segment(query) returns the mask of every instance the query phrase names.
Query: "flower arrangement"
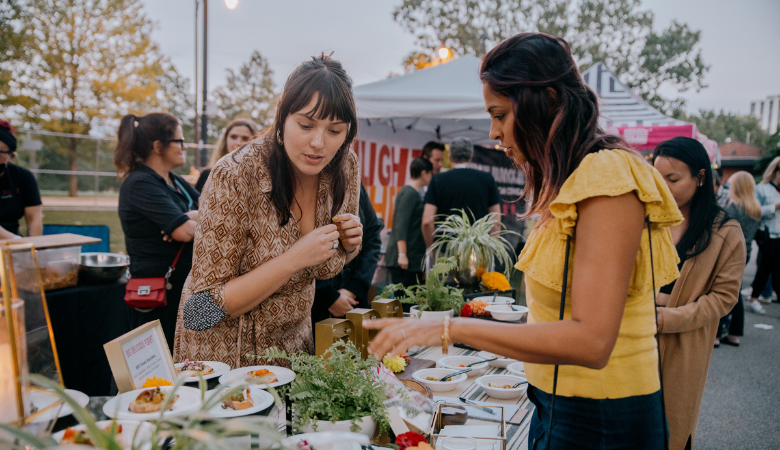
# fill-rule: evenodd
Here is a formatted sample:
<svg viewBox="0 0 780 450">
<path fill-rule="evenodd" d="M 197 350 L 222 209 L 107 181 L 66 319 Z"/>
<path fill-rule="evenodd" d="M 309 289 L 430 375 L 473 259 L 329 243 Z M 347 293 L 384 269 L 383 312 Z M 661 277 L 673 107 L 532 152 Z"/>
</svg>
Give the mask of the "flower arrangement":
<svg viewBox="0 0 780 450">
<path fill-rule="evenodd" d="M 454 310 L 456 314 L 460 311 L 464 303 L 461 289 L 445 285 L 446 276 L 457 267 L 456 259 L 452 258 L 440 258 L 433 266 L 426 280 L 424 285 L 405 287 L 401 284 L 391 284 L 386 286 L 376 298 L 392 298 L 397 291 L 402 291 L 403 295 L 399 300 L 403 303 L 417 304 L 419 312 L 428 311 L 441 311 Z"/>
<path fill-rule="evenodd" d="M 403 372 L 410 361 L 403 356 L 397 356 L 391 359 L 388 354 L 383 357 L 382 363 L 394 373 L 398 373 Z"/>
<path fill-rule="evenodd" d="M 293 426 L 298 432 L 302 426 L 311 424 L 316 431 L 318 421 L 333 421 L 350 420 L 352 431 L 360 431 L 360 426 L 356 423 L 364 417 L 371 416 L 380 432 L 389 429 L 389 420 L 384 403 L 387 399 L 386 383 L 381 382 L 373 374 L 379 362 L 372 356 L 362 360 L 361 351 L 352 344 L 338 341 L 326 352 L 328 359 L 301 352 L 293 354 L 274 348 L 270 349 L 260 358 L 266 360 L 279 359 L 290 361 L 292 370 L 298 374 L 293 382 L 277 389 L 288 394 L 295 414 Z"/>
<path fill-rule="evenodd" d="M 499 272 L 486 272 L 481 275 L 481 282 L 483 286 L 485 291 L 504 291 L 511 290 L 512 287 L 507 279 L 505 275 Z"/>
<path fill-rule="evenodd" d="M 421 443 L 427 443 L 426 439 L 423 435 L 410 431 L 409 432 L 403 433 L 397 436 L 394 443 L 398 446 L 398 450 L 404 450 L 408 449 L 415 448 Z"/>
</svg>

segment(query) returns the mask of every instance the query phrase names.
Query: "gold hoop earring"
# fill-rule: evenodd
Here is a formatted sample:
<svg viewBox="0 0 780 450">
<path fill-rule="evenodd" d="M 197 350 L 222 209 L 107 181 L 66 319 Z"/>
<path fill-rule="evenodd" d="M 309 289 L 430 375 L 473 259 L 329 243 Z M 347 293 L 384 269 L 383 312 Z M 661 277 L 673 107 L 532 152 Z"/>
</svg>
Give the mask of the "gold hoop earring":
<svg viewBox="0 0 780 450">
<path fill-rule="evenodd" d="M 277 136 L 277 141 L 280 146 L 283 146 L 283 142 L 280 134 L 280 130 L 277 129 L 276 138 Z"/>
</svg>

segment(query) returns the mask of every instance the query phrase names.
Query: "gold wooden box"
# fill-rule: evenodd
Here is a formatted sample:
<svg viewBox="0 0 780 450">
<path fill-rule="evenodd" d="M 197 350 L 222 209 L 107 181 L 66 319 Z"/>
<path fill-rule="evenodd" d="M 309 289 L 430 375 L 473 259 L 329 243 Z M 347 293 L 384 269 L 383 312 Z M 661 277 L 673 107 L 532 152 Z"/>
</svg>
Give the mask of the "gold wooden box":
<svg viewBox="0 0 780 450">
<path fill-rule="evenodd" d="M 368 343 L 375 337 L 379 330 L 369 330 L 364 328 L 363 325 L 366 321 L 377 319 L 380 317 L 378 312 L 373 309 L 357 308 L 350 311 L 346 314 L 346 318 L 351 321 L 355 328 L 355 345 L 361 352 L 364 359 L 368 356 Z"/>
<path fill-rule="evenodd" d="M 403 318 L 403 309 L 400 301 L 396 299 L 389 299 L 379 298 L 371 302 L 372 309 L 376 310 L 381 318 Z"/>
<path fill-rule="evenodd" d="M 351 321 L 346 319 L 329 318 L 315 324 L 315 356 L 323 356 L 336 341 L 351 342 L 357 346 L 356 339 L 356 331 L 355 327 Z"/>
</svg>

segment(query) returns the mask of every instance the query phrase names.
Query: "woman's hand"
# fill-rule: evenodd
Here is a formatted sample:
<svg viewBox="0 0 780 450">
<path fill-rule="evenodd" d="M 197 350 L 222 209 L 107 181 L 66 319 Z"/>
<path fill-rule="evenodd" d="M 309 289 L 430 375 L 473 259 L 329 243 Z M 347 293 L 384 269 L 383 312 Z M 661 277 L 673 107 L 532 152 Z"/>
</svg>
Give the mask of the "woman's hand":
<svg viewBox="0 0 780 450">
<path fill-rule="evenodd" d="M 331 224 L 315 229 L 298 240 L 288 251 L 292 257 L 292 261 L 301 269 L 318 265 L 326 261 L 335 255 L 337 251 L 339 239 L 339 232 L 336 225 Z"/>
<path fill-rule="evenodd" d="M 348 253 L 352 253 L 362 244 L 363 226 L 358 216 L 351 214 L 341 214 L 333 218 L 333 222 L 338 226 L 340 240 L 344 249 Z"/>
<path fill-rule="evenodd" d="M 344 317 L 348 312 L 352 310 L 354 306 L 358 305 L 358 303 L 355 299 L 354 294 L 353 294 L 345 289 L 339 289 L 340 296 L 329 308 L 329 312 L 335 317 Z"/>
<path fill-rule="evenodd" d="M 408 258 L 406 254 L 399 254 L 398 257 L 398 265 L 401 269 L 406 270 L 408 269 L 409 262 Z"/>
<path fill-rule="evenodd" d="M 392 356 L 397 356 L 405 353 L 407 349 L 413 346 L 434 346 L 441 345 L 441 337 L 443 321 L 427 320 L 409 318 L 407 319 L 380 319 L 363 322 L 364 328 L 381 330 L 371 342 L 368 349 L 380 362 L 386 353 Z M 452 337 L 452 323 L 456 320 L 451 320 L 450 333 Z"/>
<path fill-rule="evenodd" d="M 197 222 L 198 220 L 198 210 L 192 210 L 185 213 L 185 214 L 189 219 L 194 221 Z"/>
<path fill-rule="evenodd" d="M 663 329 L 664 324 L 663 317 L 663 308 L 658 307 L 656 308 L 657 314 L 657 321 L 658 333 L 661 333 Z"/>
</svg>

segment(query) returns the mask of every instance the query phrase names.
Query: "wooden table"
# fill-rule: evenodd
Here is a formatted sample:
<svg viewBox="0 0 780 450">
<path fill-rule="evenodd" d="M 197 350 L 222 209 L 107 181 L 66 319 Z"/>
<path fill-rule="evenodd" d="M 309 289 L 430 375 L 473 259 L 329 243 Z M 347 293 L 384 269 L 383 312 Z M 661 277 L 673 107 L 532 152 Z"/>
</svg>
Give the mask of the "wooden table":
<svg viewBox="0 0 780 450">
<path fill-rule="evenodd" d="M 486 395 L 482 387 L 477 385 L 474 378 L 470 378 L 468 384 L 461 383 L 467 387 L 460 389 L 456 389 L 446 392 L 434 393 L 434 396 L 438 396 L 456 398 L 461 396 L 469 400 L 500 405 L 516 405 L 528 411 L 518 426 L 507 424 L 507 450 L 526 450 L 528 446 L 528 434 L 532 415 L 535 407 L 528 399 L 525 393 L 518 399 L 507 400 L 497 399 Z M 442 354 L 441 347 L 428 347 L 413 356 L 417 358 L 437 361 L 446 355 Z M 448 356 L 477 356 L 478 351 L 458 348 L 451 345 Z M 505 369 L 489 366 L 484 375 L 497 374 L 512 374 Z M 473 421 L 482 424 L 496 424 L 493 422 Z M 466 425 L 471 425 L 473 420 L 469 420 Z M 507 421 L 511 418 L 507 417 Z"/>
</svg>

